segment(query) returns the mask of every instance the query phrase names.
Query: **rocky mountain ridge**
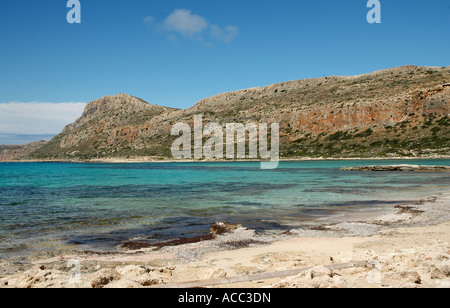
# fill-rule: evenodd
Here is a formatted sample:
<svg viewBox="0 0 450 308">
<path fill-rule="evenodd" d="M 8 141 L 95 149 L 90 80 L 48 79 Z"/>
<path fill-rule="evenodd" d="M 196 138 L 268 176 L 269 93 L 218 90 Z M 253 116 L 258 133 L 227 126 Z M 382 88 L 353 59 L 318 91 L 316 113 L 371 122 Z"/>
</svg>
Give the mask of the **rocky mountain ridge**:
<svg viewBox="0 0 450 308">
<path fill-rule="evenodd" d="M 261 87 L 220 94 L 197 102 L 193 107 L 183 110 L 151 105 L 140 99 L 124 94 L 104 97 L 89 103 L 80 118 L 65 128 L 62 133 L 43 146 L 19 158 L 26 159 L 86 160 L 108 158 L 128 158 L 145 157 L 153 159 L 171 159 L 170 146 L 177 137 L 170 134 L 173 124 L 182 122 L 193 126 L 193 115 L 202 115 L 205 123 L 214 122 L 224 125 L 228 123 L 280 123 L 280 141 L 282 158 L 308 157 L 312 158 L 391 157 L 415 157 L 448 156 L 450 148 L 450 68 L 404 66 L 358 76 L 338 77 L 329 77 L 292 81 Z"/>
</svg>

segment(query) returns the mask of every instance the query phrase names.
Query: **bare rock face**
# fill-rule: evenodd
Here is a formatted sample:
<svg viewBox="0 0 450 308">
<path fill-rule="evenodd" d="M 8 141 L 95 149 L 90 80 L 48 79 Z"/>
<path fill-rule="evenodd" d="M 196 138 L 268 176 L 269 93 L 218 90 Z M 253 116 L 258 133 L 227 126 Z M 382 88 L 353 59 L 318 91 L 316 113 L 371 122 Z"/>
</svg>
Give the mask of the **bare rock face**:
<svg viewBox="0 0 450 308">
<path fill-rule="evenodd" d="M 227 123 L 280 123 L 280 150 L 282 158 L 299 157 L 436 157 L 448 155 L 450 151 L 450 72 L 449 68 L 405 66 L 364 75 L 347 77 L 329 77 L 286 82 L 265 87 L 255 88 L 220 94 L 200 101 L 187 110 L 178 110 L 149 104 L 142 100 L 125 94 L 104 97 L 89 103 L 82 116 L 51 141 L 26 157 L 36 159 L 87 159 L 118 157 L 150 157 L 171 158 L 170 146 L 177 137 L 171 135 L 171 128 L 176 123 L 186 123 L 192 127 L 194 115 L 202 115 L 204 123 L 214 122 L 223 125 Z"/>
</svg>

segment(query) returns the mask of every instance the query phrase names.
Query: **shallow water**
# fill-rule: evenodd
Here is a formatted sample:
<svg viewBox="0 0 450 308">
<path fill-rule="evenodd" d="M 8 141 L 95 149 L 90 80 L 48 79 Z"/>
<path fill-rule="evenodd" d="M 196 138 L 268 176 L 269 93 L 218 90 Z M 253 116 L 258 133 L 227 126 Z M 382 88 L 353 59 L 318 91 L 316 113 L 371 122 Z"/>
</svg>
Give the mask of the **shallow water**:
<svg viewBox="0 0 450 308">
<path fill-rule="evenodd" d="M 378 164 L 411 164 L 450 165 L 450 160 L 413 160 L 403 161 L 334 161 L 282 162 L 277 170 L 260 170 L 259 163 L 246 162 L 232 163 L 167 163 L 111 164 L 39 163 L 0 163 L 0 258 L 15 256 L 26 256 L 69 247 L 77 249 L 100 250 L 113 250 L 118 244 L 131 240 L 151 242 L 160 242 L 171 238 L 199 236 L 209 232 L 210 224 L 216 221 L 239 223 L 259 231 L 282 230 L 343 217 L 350 212 L 360 212 L 377 211 L 388 205 L 426 197 L 448 189 L 450 185 L 450 173 L 355 172 L 339 171 L 339 167 Z"/>
</svg>

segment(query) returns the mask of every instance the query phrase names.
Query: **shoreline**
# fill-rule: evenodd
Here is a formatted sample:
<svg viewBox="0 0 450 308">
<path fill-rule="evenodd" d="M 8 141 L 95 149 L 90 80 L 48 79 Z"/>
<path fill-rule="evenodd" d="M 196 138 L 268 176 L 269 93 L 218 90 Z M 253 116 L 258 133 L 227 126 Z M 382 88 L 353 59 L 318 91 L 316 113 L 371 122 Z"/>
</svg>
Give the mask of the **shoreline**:
<svg viewBox="0 0 450 308">
<path fill-rule="evenodd" d="M 450 191 L 444 191 L 437 197 L 432 197 L 410 204 L 399 204 L 379 216 L 334 223 L 326 223 L 314 229 L 293 229 L 282 235 L 262 235 L 243 227 L 238 227 L 218 235 L 213 239 L 173 246 L 147 248 L 104 254 L 91 252 L 83 255 L 64 255 L 51 258 L 34 260 L 28 269 L 23 268 L 16 273 L 0 274 L 0 287 L 146 287 L 154 285 L 163 287 L 178 283 L 240 276 L 255 273 L 267 273 L 304 267 L 314 267 L 308 271 L 319 271 L 318 281 L 304 273 L 294 276 L 245 282 L 229 285 L 229 287 L 344 287 L 348 286 L 377 287 L 389 286 L 416 287 L 450 286 Z M 367 283 L 367 278 L 374 268 L 343 269 L 335 276 L 325 266 L 348 262 L 372 261 L 380 262 L 384 280 L 380 283 Z M 71 285 L 67 280 L 68 271 L 67 262 L 74 259 L 81 263 L 82 282 Z M 8 260 L 1 260 L 2 267 L 8 266 Z M 403 263 L 400 267 L 396 265 L 400 259 Z"/>
<path fill-rule="evenodd" d="M 250 159 L 228 160 L 196 160 L 194 159 L 186 160 L 187 159 L 179 160 L 164 158 L 140 157 L 142 158 L 107 158 L 101 159 L 79 160 L 76 159 L 72 160 L 68 159 L 32 160 L 18 160 L 0 161 L 0 163 L 99 163 L 104 164 L 149 163 L 224 163 L 247 162 L 253 162 L 257 163 L 264 162 L 264 160 Z M 325 158 L 321 157 L 317 158 L 304 157 L 292 158 L 280 158 L 278 162 L 296 162 L 319 161 L 356 161 L 373 160 L 377 161 L 388 160 L 400 160 L 404 161 L 419 160 L 433 160 L 450 159 L 450 155 L 435 155 L 437 156 L 419 157 L 370 157 L 366 158 L 362 157 L 344 158 L 337 157 L 335 158 Z"/>
</svg>

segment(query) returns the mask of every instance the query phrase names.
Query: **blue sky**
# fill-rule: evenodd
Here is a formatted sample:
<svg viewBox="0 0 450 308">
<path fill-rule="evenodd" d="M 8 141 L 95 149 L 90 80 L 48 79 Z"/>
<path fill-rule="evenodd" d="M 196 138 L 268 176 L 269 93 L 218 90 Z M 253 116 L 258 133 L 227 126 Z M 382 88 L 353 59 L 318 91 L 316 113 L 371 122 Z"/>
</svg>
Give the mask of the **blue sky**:
<svg viewBox="0 0 450 308">
<path fill-rule="evenodd" d="M 81 0 L 81 24 L 68 24 L 66 0 L 1 0 L 0 5 L 0 103 L 22 102 L 29 103 L 65 103 L 73 118 L 78 117 L 82 104 L 103 96 L 122 92 L 142 98 L 150 103 L 179 108 L 187 108 L 199 100 L 219 93 L 291 80 L 332 75 L 354 75 L 407 64 L 431 66 L 448 66 L 450 54 L 450 2 L 446 0 L 380 0 L 382 7 L 382 24 L 369 24 L 366 19 L 368 9 L 366 0 L 337 1 L 333 0 L 282 0 L 278 1 L 246 0 L 151 1 L 147 0 Z M 26 134 L 27 128 L 16 132 L 7 128 L 7 114 L 0 111 L 0 134 Z M 39 134 L 57 134 L 60 124 L 48 127 L 44 125 L 37 130 Z"/>
</svg>

